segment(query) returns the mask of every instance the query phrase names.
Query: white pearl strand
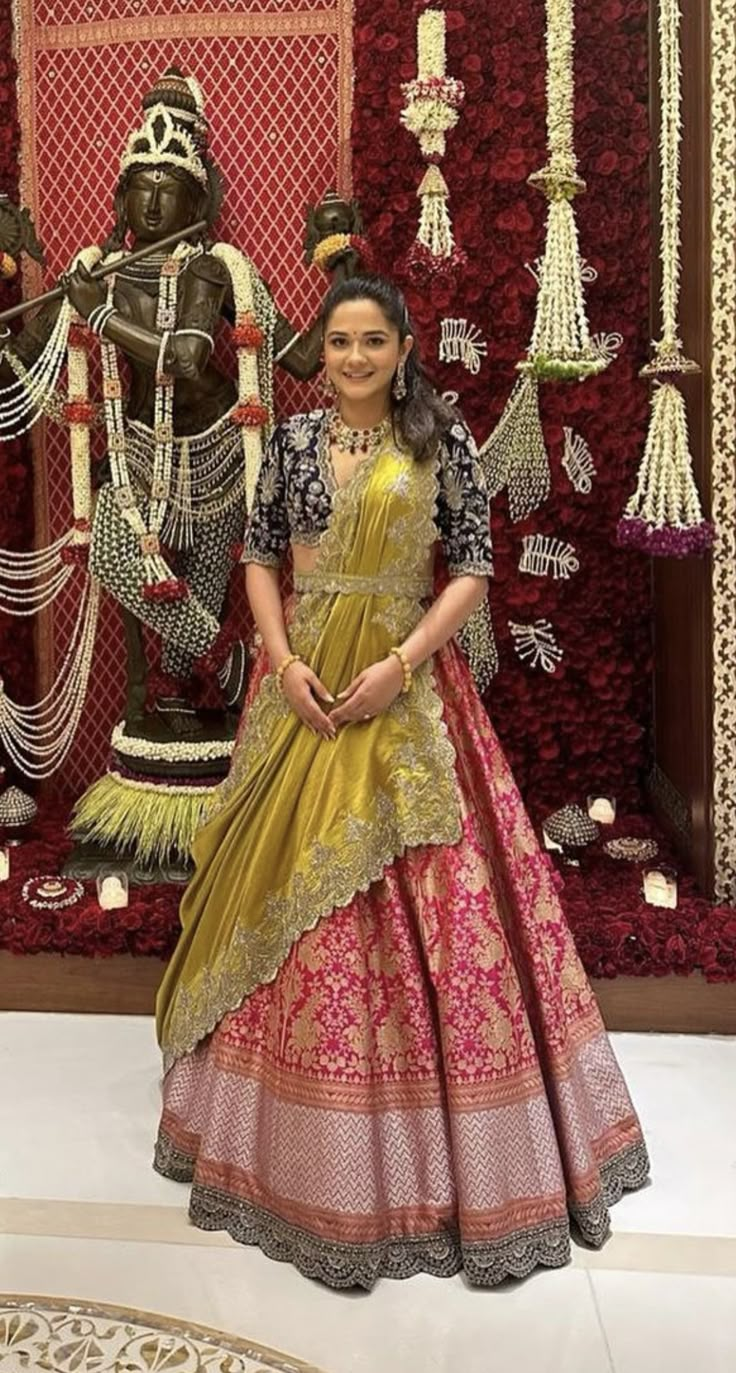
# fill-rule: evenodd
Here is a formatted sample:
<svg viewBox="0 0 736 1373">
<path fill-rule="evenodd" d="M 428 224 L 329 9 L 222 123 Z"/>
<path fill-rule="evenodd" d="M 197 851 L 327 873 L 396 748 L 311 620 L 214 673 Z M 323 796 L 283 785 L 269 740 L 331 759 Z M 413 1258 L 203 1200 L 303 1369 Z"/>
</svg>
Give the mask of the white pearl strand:
<svg viewBox="0 0 736 1373">
<path fill-rule="evenodd" d="M 46 548 L 26 552 L 0 549 L 0 610 L 4 613 L 16 616 L 30 616 L 50 605 L 73 572 L 73 568 L 62 564 L 61 553 L 72 539 L 72 531 L 68 531 Z"/>
<path fill-rule="evenodd" d="M 86 697 L 94 650 L 100 595 L 99 583 L 90 577 L 86 583 L 73 633 L 56 680 L 41 701 L 28 707 L 13 702 L 5 693 L 0 678 L 0 739 L 10 759 L 19 770 L 32 779 L 41 780 L 50 776 L 61 766 L 69 751 L 78 727 Z"/>
<path fill-rule="evenodd" d="M 66 299 L 62 304 L 55 325 L 47 343 L 36 361 L 27 371 L 24 377 L 0 389 L 0 437 L 6 440 L 18 437 L 27 431 L 39 417 L 56 387 L 66 354 L 68 334 L 73 310 Z"/>
</svg>

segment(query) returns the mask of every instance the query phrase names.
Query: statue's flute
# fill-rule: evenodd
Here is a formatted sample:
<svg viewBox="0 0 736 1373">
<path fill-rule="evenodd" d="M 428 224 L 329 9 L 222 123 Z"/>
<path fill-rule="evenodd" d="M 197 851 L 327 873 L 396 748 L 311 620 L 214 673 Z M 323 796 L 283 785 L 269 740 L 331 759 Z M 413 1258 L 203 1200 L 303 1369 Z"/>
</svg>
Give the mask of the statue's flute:
<svg viewBox="0 0 736 1373">
<path fill-rule="evenodd" d="M 203 219 L 185 228 L 134 251 L 113 263 L 96 268 L 89 273 L 91 280 L 98 280 L 120 270 L 120 268 L 143 259 L 155 252 L 174 246 L 179 242 L 208 228 L 208 222 Z M 65 294 L 65 288 L 62 284 L 32 299 L 21 302 L 0 313 L 0 325 L 8 322 L 33 307 L 38 307 L 63 298 Z"/>
</svg>

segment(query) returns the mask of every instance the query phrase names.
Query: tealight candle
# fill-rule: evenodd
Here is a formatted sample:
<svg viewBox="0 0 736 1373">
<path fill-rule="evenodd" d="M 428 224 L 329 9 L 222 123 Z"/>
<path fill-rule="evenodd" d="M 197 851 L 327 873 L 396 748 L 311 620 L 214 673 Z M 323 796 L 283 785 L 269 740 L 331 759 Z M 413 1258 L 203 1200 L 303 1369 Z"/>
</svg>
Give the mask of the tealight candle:
<svg viewBox="0 0 736 1373">
<path fill-rule="evenodd" d="M 616 817 L 616 802 L 615 798 L 599 795 L 590 795 L 587 800 L 587 811 L 590 818 L 594 821 L 603 825 L 614 824 Z"/>
<path fill-rule="evenodd" d="M 114 872 L 98 876 L 97 881 L 97 897 L 100 908 L 104 910 L 112 910 L 127 907 L 128 903 L 128 881 L 127 874 Z"/>
<path fill-rule="evenodd" d="M 8 881 L 10 874 L 10 854 L 7 845 L 0 847 L 0 881 Z"/>
<path fill-rule="evenodd" d="M 645 901 L 654 906 L 672 909 L 677 908 L 678 894 L 677 875 L 673 868 L 663 866 L 653 866 L 644 870 L 643 877 L 643 892 Z"/>
</svg>

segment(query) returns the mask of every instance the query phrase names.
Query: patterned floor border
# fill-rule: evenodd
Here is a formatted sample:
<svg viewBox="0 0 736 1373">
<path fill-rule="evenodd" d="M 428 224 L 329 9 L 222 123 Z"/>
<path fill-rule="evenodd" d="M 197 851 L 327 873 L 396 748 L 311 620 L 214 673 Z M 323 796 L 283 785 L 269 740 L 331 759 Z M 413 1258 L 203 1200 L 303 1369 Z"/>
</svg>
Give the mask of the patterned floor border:
<svg viewBox="0 0 736 1373">
<path fill-rule="evenodd" d="M 126 1307 L 33 1295 L 0 1295 L 0 1364 L 22 1367 L 28 1372 L 58 1373 L 73 1368 L 94 1368 L 96 1373 L 113 1373 L 121 1367 L 140 1371 L 168 1367 L 186 1373 L 319 1373 L 318 1367 L 256 1343 L 203 1326 Z"/>
</svg>

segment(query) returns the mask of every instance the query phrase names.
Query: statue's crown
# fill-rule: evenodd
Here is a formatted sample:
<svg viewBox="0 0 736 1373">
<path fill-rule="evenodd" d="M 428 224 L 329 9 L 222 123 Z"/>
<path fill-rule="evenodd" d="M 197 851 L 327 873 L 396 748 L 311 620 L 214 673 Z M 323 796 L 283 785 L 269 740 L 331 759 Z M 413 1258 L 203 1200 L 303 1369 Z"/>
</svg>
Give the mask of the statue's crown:
<svg viewBox="0 0 736 1373">
<path fill-rule="evenodd" d="M 143 125 L 131 133 L 121 160 L 121 172 L 133 166 L 171 165 L 185 171 L 204 187 L 208 186 L 208 174 L 204 159 L 207 149 L 207 123 L 204 113 L 202 92 L 196 80 L 185 77 L 176 67 L 167 70 L 143 99 L 142 104 L 145 115 Z"/>
</svg>

